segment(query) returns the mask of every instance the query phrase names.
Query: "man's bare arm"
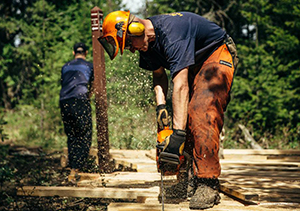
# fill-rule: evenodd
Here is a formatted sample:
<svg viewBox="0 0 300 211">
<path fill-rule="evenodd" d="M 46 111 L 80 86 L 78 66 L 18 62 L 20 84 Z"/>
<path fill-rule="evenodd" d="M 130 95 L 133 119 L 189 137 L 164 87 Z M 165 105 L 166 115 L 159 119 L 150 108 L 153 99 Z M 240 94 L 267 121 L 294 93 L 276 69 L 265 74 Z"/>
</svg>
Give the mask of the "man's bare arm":
<svg viewBox="0 0 300 211">
<path fill-rule="evenodd" d="M 166 73 L 163 67 L 162 67 L 158 69 L 154 71 L 153 72 L 153 84 L 156 97 L 156 101 L 157 105 L 166 104 L 166 100 L 168 89 L 168 78 Z"/>
<path fill-rule="evenodd" d="M 173 91 L 172 97 L 173 117 L 173 129 L 178 129 L 185 130 L 187 121 L 188 109 L 189 95 L 188 74 L 188 68 L 185 68 L 181 70 L 181 71 L 177 73 L 173 79 L 174 86 Z"/>
</svg>

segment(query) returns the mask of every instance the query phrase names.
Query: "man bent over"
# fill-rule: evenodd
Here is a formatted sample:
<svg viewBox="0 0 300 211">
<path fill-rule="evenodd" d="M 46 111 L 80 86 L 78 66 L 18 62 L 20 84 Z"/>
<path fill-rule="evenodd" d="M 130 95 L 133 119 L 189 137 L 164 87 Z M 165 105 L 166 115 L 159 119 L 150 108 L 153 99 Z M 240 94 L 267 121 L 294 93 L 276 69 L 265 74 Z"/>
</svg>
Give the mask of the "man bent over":
<svg viewBox="0 0 300 211">
<path fill-rule="evenodd" d="M 203 209 L 212 207 L 219 202 L 220 198 L 218 191 L 219 187 L 218 177 L 221 171 L 218 154 L 219 148 L 219 135 L 223 127 L 224 113 L 230 98 L 230 91 L 238 59 L 235 45 L 232 39 L 217 25 L 196 14 L 188 12 L 181 12 L 159 15 L 143 19 L 138 18 L 126 11 L 116 11 L 107 15 L 103 23 L 103 35 L 99 40 L 111 58 L 114 59 L 120 49 L 122 55 L 124 48 L 132 52 L 139 51 L 141 68 L 153 71 L 153 83 L 156 96 L 158 125 L 168 124 L 164 121 L 168 114 L 166 107 L 166 98 L 168 90 L 168 79 L 165 69 L 169 70 L 174 85 L 172 97 L 173 121 L 173 134 L 166 138 L 163 144 L 163 151 L 180 156 L 185 151 L 193 156 L 193 171 L 194 175 L 192 197 L 190 203 L 190 209 Z M 181 197 L 187 197 L 186 188 L 181 188 Z M 160 117 L 164 112 L 164 118 Z M 174 186 L 174 191 L 178 191 Z"/>
</svg>

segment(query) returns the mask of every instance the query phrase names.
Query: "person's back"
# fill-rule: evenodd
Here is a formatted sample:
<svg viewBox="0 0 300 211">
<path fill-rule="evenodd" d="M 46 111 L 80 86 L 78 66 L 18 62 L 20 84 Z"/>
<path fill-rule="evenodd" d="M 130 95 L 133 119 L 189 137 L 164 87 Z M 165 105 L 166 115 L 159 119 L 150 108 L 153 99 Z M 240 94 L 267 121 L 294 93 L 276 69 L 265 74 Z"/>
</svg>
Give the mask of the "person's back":
<svg viewBox="0 0 300 211">
<path fill-rule="evenodd" d="M 88 99 L 89 87 L 93 77 L 92 72 L 93 68 L 93 64 L 89 62 L 87 62 L 84 58 L 80 57 L 78 57 L 73 60 L 69 62 L 68 62 L 62 67 L 61 74 L 61 85 L 60 100 L 63 100 L 71 98 Z"/>
<path fill-rule="evenodd" d="M 154 71 L 162 66 L 171 71 L 171 76 L 186 67 L 193 65 L 198 62 L 196 59 L 200 54 L 201 56 L 200 60 L 203 61 L 217 48 L 222 45 L 227 33 L 214 23 L 196 14 L 188 12 L 181 12 L 179 13 L 174 13 L 154 16 L 148 18 L 153 25 L 156 37 L 155 42 L 149 43 L 149 48 L 146 52 L 140 51 L 140 66 L 141 68 Z"/>
<path fill-rule="evenodd" d="M 73 54 L 75 58 L 71 61 L 66 63 L 62 68 L 61 73 L 61 80 L 60 103 L 61 113 L 65 131 L 68 138 L 67 142 L 68 148 L 68 166 L 72 169 L 71 174 L 76 176 L 79 170 L 82 170 L 88 156 L 92 140 L 92 120 L 90 100 L 89 97 L 93 79 L 93 64 L 85 60 L 87 55 L 87 47 L 82 43 L 78 43 L 74 45 Z"/>
</svg>

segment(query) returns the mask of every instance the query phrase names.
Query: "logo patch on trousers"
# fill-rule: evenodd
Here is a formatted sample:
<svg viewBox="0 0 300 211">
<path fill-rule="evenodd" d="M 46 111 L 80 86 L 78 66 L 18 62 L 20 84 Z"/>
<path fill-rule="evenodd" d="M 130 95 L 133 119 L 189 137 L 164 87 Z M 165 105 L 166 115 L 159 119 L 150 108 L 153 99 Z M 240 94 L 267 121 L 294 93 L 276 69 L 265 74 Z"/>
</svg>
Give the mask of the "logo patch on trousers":
<svg viewBox="0 0 300 211">
<path fill-rule="evenodd" d="M 221 59 L 219 63 L 230 67 L 231 68 L 232 68 L 232 64 L 226 61 L 222 60 Z"/>
</svg>

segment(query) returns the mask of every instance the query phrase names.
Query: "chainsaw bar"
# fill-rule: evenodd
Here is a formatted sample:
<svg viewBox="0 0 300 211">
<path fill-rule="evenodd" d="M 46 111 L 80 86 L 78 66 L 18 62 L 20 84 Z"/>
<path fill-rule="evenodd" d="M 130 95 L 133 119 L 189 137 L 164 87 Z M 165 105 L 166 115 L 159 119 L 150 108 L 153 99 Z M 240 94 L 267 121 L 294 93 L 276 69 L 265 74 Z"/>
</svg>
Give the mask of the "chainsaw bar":
<svg viewBox="0 0 300 211">
<path fill-rule="evenodd" d="M 164 191 L 163 176 L 163 169 L 161 172 L 161 199 L 162 207 L 162 211 L 164 211 Z"/>
</svg>

